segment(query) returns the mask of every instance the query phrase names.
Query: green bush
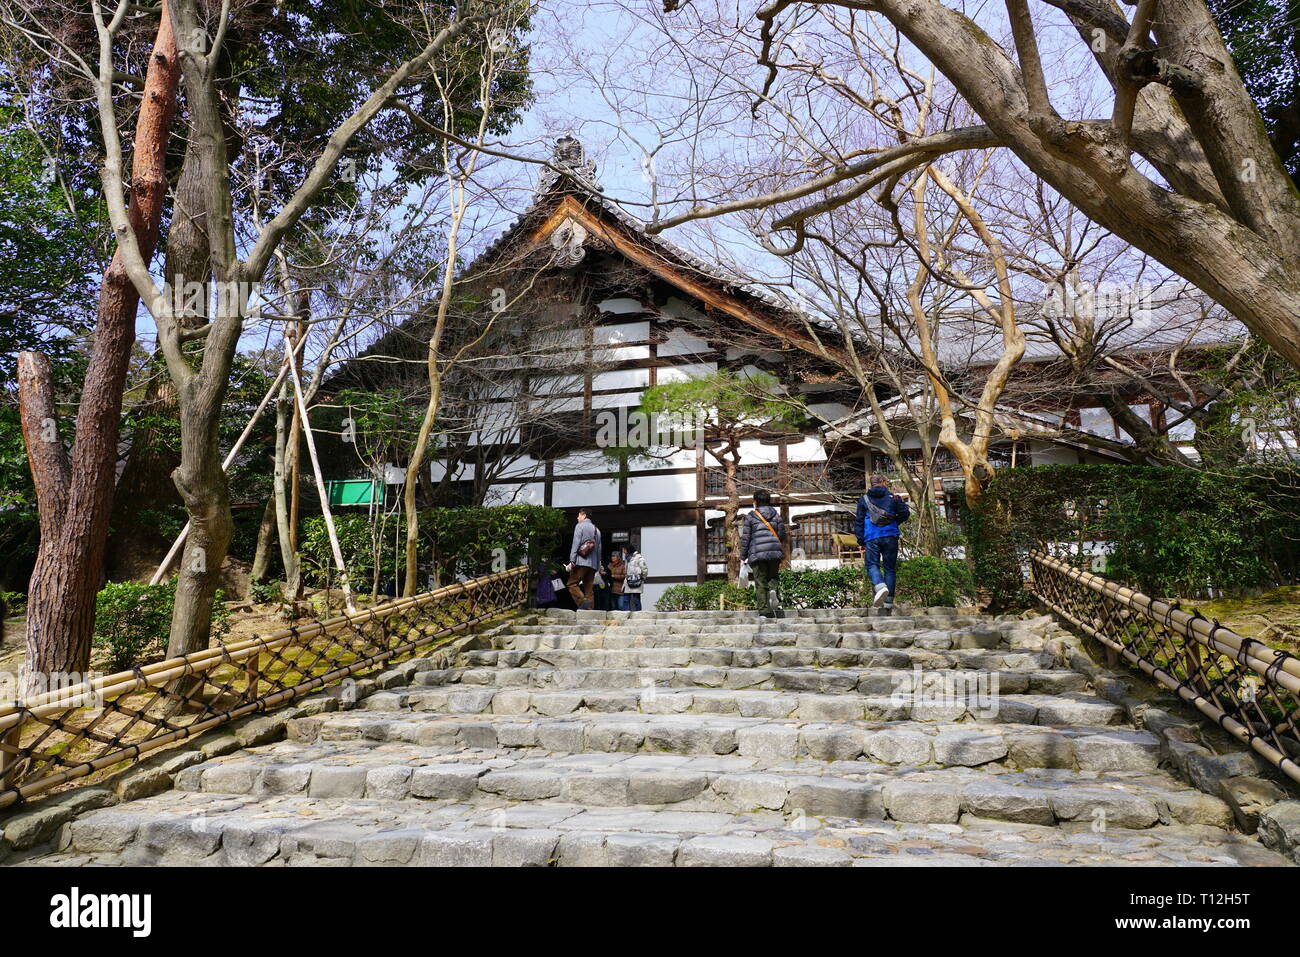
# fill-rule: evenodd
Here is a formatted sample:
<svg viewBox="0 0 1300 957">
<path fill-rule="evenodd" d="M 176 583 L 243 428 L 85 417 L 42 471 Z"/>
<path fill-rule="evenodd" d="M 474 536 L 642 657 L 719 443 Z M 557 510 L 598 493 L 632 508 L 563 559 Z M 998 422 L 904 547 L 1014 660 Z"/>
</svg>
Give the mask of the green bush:
<svg viewBox="0 0 1300 957">
<path fill-rule="evenodd" d="M 863 566 L 846 566 L 827 569 L 792 570 L 784 568 L 779 575 L 779 596 L 782 607 L 805 608 L 837 608 L 860 607 L 864 604 L 863 595 L 867 579 Z"/>
<path fill-rule="evenodd" d="M 1058 465 L 999 470 L 995 475 L 979 510 L 964 509 L 963 515 L 979 589 L 992 606 L 1007 607 L 1021 597 L 1023 570 L 1029 548 L 1048 547 L 1065 560 L 1082 567 L 1090 565 L 1095 544 L 1105 543 L 1105 576 L 1155 596 L 1198 597 L 1212 588 L 1233 591 L 1290 583 L 1300 571 L 1300 475 L 1294 467 L 1259 465 L 1227 471 L 1111 465 Z"/>
<path fill-rule="evenodd" d="M 24 592 L 15 591 L 0 591 L 0 605 L 3 605 L 8 616 L 20 616 L 26 613 L 27 596 Z"/>
<path fill-rule="evenodd" d="M 108 667 L 118 672 L 162 657 L 166 650 L 174 604 L 176 581 L 174 576 L 169 582 L 151 585 L 134 582 L 108 583 L 97 593 L 92 645 L 106 652 Z M 216 641 L 229 632 L 232 615 L 226 606 L 224 593 L 218 589 L 214 597 L 211 632 L 212 640 Z"/>
<path fill-rule="evenodd" d="M 133 582 L 107 583 L 97 594 L 93 645 L 107 652 L 109 667 L 115 671 L 125 670 L 150 659 L 158 658 L 165 652 L 174 602 L 175 583 L 150 585 Z"/>
<path fill-rule="evenodd" d="M 754 586 L 728 585 L 720 593 L 728 609 L 752 609 L 756 607 L 757 594 Z M 714 608 L 718 607 L 715 600 Z"/>
<path fill-rule="evenodd" d="M 695 586 L 683 584 L 678 584 L 665 589 L 656 602 L 655 609 L 659 611 L 680 611 L 691 610 L 695 608 Z"/>
<path fill-rule="evenodd" d="M 718 579 L 710 579 L 696 586 L 694 590 L 694 610 L 719 610 L 719 598 L 727 587 L 726 579 Z"/>
<path fill-rule="evenodd" d="M 278 603 L 283 600 L 284 583 L 276 581 L 258 582 L 250 584 L 250 596 L 255 603 L 263 604 Z"/>
<path fill-rule="evenodd" d="M 828 569 L 782 570 L 779 576 L 779 597 L 784 608 L 844 608 L 863 607 L 870 604 L 869 579 L 861 565 Z M 975 592 L 971 573 L 965 562 L 923 556 L 898 562 L 898 596 L 900 600 L 919 605 L 955 605 Z M 717 610 L 721 596 L 729 608 L 755 608 L 756 594 L 752 586 L 729 585 L 724 579 L 711 579 L 698 586 L 674 585 L 664 591 L 654 606 L 658 611 Z"/>
<path fill-rule="evenodd" d="M 506 506 L 425 509 L 420 514 L 418 556 L 422 569 L 436 563 L 441 581 L 447 582 L 462 574 L 470 578 L 526 563 L 531 555 L 534 562 L 551 556 L 568 521 L 563 511 L 542 506 L 510 505 Z M 353 588 L 367 591 L 372 581 L 378 551 L 379 581 L 399 580 L 404 564 L 404 523 L 399 534 L 401 554 L 394 548 L 395 522 L 401 522 L 400 517 L 390 517 L 380 536 L 378 526 L 365 514 L 342 513 L 334 516 L 334 523 Z M 306 518 L 301 531 L 305 581 L 312 586 L 322 587 L 328 578 L 337 585 L 337 571 L 331 572 L 332 553 L 323 517 Z"/>
<path fill-rule="evenodd" d="M 897 568 L 897 590 L 899 598 L 915 605 L 930 606 L 955 606 L 964 599 L 971 600 L 975 592 L 973 575 L 968 565 L 962 560 L 942 559 L 930 556 L 919 556 L 900 561 Z"/>
</svg>

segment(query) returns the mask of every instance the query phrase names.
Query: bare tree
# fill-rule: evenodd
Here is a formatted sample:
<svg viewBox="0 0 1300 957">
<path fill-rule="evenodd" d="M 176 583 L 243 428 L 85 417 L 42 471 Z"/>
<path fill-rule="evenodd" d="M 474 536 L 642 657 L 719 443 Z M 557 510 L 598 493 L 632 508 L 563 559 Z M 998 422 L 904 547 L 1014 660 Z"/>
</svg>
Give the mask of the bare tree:
<svg viewBox="0 0 1300 957">
<path fill-rule="evenodd" d="M 705 204 L 657 222 L 656 229 L 743 209 L 780 208 L 768 229 L 787 232 L 796 244 L 815 217 L 880 184 L 888 189 L 903 175 L 954 151 L 1003 147 L 1089 217 L 1198 285 L 1295 366 L 1300 358 L 1300 200 L 1203 0 L 1144 0 L 1129 21 L 1110 6 L 1088 0 L 1046 0 L 1064 14 L 1082 44 L 1069 52 L 1092 57 L 1098 78 L 1114 92 L 1110 116 L 1096 116 L 1088 103 L 1070 102 L 1071 93 L 1087 86 L 1043 56 L 1044 16 L 1031 14 L 1027 0 L 1007 0 L 1004 20 L 991 11 L 977 15 L 984 24 L 939 0 L 776 0 L 756 11 L 758 62 L 767 72 L 754 107 L 761 110 L 798 57 L 789 56 L 790 23 L 806 31 L 814 18 L 825 31 L 863 49 L 875 18 L 882 18 L 942 74 L 982 123 L 934 132 L 857 156 L 822 141 L 805 181 L 722 203 Z M 691 32 L 713 27 L 714 13 L 697 3 L 688 6 L 673 27 Z M 872 98 L 845 80 L 838 89 L 868 105 Z M 1012 55 L 990 33 L 1009 34 Z M 733 17 L 719 8 L 716 19 Z"/>
</svg>

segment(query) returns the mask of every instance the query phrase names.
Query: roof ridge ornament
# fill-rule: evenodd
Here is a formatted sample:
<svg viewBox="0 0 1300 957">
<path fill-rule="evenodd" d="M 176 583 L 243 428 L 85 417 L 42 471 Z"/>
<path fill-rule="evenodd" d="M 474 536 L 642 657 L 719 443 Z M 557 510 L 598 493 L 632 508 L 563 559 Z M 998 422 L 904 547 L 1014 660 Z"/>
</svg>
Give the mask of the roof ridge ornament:
<svg viewBox="0 0 1300 957">
<path fill-rule="evenodd" d="M 602 192 L 603 188 L 596 178 L 597 169 L 594 163 L 587 158 L 583 144 L 570 133 L 565 133 L 555 141 L 550 167 L 544 167 L 539 177 L 537 192 L 538 198 L 560 186 L 562 179 L 566 177 L 579 187 L 594 192 Z"/>
</svg>

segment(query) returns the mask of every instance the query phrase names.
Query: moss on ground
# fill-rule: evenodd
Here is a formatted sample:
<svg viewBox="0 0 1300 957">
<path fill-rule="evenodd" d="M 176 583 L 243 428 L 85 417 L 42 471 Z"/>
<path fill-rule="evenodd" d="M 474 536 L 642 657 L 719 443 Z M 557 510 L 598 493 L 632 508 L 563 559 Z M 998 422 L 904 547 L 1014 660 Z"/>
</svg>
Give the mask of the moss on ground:
<svg viewBox="0 0 1300 957">
<path fill-rule="evenodd" d="M 1300 654 L 1300 585 L 1281 587 L 1257 596 L 1206 600 L 1183 600 L 1183 609 L 1195 608 L 1208 618 L 1216 618 L 1224 625 L 1242 636 L 1253 638 L 1280 649 Z"/>
</svg>

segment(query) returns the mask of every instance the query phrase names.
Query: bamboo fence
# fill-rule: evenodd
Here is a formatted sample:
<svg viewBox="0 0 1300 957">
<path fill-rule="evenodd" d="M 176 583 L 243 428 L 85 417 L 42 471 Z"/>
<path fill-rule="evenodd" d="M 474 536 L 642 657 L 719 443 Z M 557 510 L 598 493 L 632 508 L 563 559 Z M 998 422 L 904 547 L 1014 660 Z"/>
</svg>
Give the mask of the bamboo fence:
<svg viewBox="0 0 1300 957">
<path fill-rule="evenodd" d="M 1030 589 L 1044 604 L 1190 704 L 1296 781 L 1300 783 L 1300 658 L 1239 634 L 1193 610 L 1189 612 L 1070 565 L 1043 552 L 1030 552 Z"/>
<path fill-rule="evenodd" d="M 526 565 L 326 620 L 292 626 L 265 637 L 254 636 L 0 705 L 0 810 L 117 764 L 125 766 L 154 751 L 251 714 L 274 710 L 308 693 L 399 659 L 526 604 L 528 595 Z"/>
</svg>

